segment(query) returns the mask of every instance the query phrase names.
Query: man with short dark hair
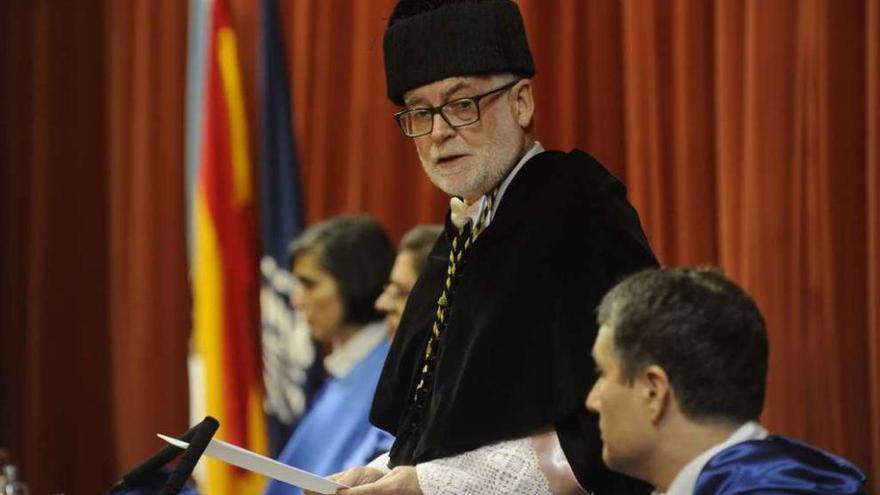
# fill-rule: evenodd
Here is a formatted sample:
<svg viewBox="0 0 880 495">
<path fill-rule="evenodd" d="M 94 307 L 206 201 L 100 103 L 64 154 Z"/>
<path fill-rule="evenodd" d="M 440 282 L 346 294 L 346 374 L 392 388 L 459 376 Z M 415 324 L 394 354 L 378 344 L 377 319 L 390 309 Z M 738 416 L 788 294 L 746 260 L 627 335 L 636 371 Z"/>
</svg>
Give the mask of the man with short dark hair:
<svg viewBox="0 0 880 495">
<path fill-rule="evenodd" d="M 608 293 L 599 307 L 599 332 L 592 352 L 600 375 L 586 401 L 587 408 L 600 414 L 599 424 L 604 442 L 603 459 L 610 468 L 651 483 L 664 495 L 798 494 L 830 494 L 845 495 L 865 493 L 863 473 L 846 460 L 782 436 L 770 435 L 757 421 L 763 407 L 768 360 L 768 346 L 764 320 L 754 301 L 742 289 L 715 270 L 681 268 L 664 270 L 647 270 L 630 276 Z"/>
<path fill-rule="evenodd" d="M 389 19 L 384 44 L 388 97 L 402 108 L 394 116 L 402 132 L 412 139 L 423 169 L 436 186 L 452 197 L 444 232 L 429 255 L 427 266 L 412 289 L 378 387 L 371 412 L 371 422 L 397 437 L 389 456 L 337 477 L 342 483 L 359 486 L 348 493 L 470 493 L 474 494 L 595 492 L 621 494 L 649 492 L 645 485 L 608 471 L 602 462 L 597 418 L 583 410 L 582 400 L 592 384 L 592 365 L 584 360 L 581 349 L 591 347 L 597 330 L 591 313 L 603 294 L 625 274 L 656 264 L 635 211 L 627 200 L 624 186 L 593 158 L 582 151 L 546 151 L 535 138 L 532 81 L 535 69 L 519 9 L 511 0 L 400 0 Z"/>
</svg>

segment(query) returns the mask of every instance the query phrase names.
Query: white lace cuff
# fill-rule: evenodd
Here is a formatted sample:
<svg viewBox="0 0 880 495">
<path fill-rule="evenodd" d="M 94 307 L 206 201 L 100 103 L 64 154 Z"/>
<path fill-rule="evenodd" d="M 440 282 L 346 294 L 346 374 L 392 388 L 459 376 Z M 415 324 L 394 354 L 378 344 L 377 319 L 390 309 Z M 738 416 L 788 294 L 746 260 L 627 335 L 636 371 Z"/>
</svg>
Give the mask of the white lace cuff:
<svg viewBox="0 0 880 495">
<path fill-rule="evenodd" d="M 424 495 L 468 494 L 481 495 L 498 495 L 514 493 L 545 494 L 551 493 L 548 481 L 541 468 L 530 438 L 523 438 L 489 445 L 459 455 L 438 459 L 416 465 L 419 484 Z"/>
<path fill-rule="evenodd" d="M 585 492 L 579 485 L 570 466 L 565 458 L 556 432 L 551 430 L 528 437 L 492 444 L 454 456 L 432 460 L 416 466 L 418 482 L 424 495 L 447 495 L 460 494 L 471 495 L 536 494 L 581 494 Z"/>
</svg>

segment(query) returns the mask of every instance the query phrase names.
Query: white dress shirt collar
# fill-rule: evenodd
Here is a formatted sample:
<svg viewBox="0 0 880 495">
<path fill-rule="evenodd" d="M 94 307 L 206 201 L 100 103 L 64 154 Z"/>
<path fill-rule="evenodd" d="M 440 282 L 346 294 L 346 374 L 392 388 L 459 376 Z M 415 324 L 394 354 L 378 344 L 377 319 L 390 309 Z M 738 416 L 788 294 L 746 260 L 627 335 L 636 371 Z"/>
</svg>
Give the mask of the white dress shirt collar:
<svg viewBox="0 0 880 495">
<path fill-rule="evenodd" d="M 364 358 L 378 345 L 387 338 L 387 326 L 382 320 L 367 325 L 342 344 L 335 347 L 333 351 L 324 359 L 324 366 L 330 375 L 337 379 L 343 378 Z"/>
<path fill-rule="evenodd" d="M 526 152 L 520 160 L 503 181 L 499 189 L 495 204 L 497 210 L 497 205 L 500 204 L 502 198 L 511 181 L 527 161 L 536 155 L 544 151 L 544 149 L 539 141 L 535 141 L 531 148 Z"/>
<path fill-rule="evenodd" d="M 544 151 L 540 142 L 536 141 L 531 148 L 523 155 L 515 167 L 510 171 L 502 182 L 499 188 L 494 207 L 495 211 L 497 211 L 498 206 L 508 186 L 515 176 L 526 162 L 534 156 Z M 460 212 L 466 214 L 474 226 L 477 222 L 486 202 L 486 195 L 482 195 L 478 201 L 471 205 L 467 206 L 466 212 Z M 487 227 L 491 222 L 495 212 L 490 212 L 484 227 Z M 459 211 L 451 204 L 454 214 L 453 221 L 455 224 L 455 214 Z M 463 222 L 462 225 L 467 222 Z"/>
<path fill-rule="evenodd" d="M 729 447 L 742 442 L 766 438 L 769 432 L 753 420 L 742 425 L 723 442 L 716 445 L 705 451 L 693 459 L 676 475 L 666 492 L 655 491 L 653 495 L 691 495 L 694 490 L 697 480 L 704 467 L 716 454 Z"/>
</svg>

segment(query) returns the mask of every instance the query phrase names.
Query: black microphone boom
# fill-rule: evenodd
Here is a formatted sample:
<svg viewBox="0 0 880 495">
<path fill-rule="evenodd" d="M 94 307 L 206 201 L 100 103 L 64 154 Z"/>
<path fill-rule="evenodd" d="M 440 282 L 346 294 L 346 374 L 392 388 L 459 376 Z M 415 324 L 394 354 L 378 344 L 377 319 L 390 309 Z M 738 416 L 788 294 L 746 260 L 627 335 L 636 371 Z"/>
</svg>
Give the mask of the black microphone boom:
<svg viewBox="0 0 880 495">
<path fill-rule="evenodd" d="M 214 418 L 207 415 L 198 427 L 191 441 L 182 456 L 182 460 L 175 469 L 158 495 L 177 495 L 192 472 L 197 462 L 207 447 L 211 439 L 219 427 L 219 422 Z"/>
<path fill-rule="evenodd" d="M 126 489 L 132 489 L 141 486 L 160 468 L 174 459 L 182 453 L 185 449 L 172 445 L 167 445 L 158 451 L 152 456 L 125 474 L 111 489 L 107 494 L 111 494 Z M 188 442 L 191 440 L 202 423 L 199 423 L 181 435 L 177 437 L 180 440 Z"/>
</svg>

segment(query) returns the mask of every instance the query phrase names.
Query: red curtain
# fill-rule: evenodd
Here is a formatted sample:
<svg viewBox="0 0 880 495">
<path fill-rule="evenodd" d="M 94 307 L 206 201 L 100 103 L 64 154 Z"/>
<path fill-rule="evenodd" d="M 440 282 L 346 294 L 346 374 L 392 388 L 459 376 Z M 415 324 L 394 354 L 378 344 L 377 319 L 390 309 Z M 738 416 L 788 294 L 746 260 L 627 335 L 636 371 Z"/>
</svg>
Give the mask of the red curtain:
<svg viewBox="0 0 880 495">
<path fill-rule="evenodd" d="M 112 449 L 111 377 L 108 364 L 111 335 L 105 308 L 110 291 L 108 258 L 110 248 L 94 239 L 105 239 L 108 227 L 106 190 L 108 183 L 103 146 L 105 101 L 95 97 L 96 89 L 103 85 L 104 60 L 90 51 L 101 44 L 102 36 L 85 7 L 50 8 L 45 3 L 21 1 L 3 4 L 3 72 L 3 141 L 0 150 L 3 158 L 2 257 L 2 440 L 31 482 L 40 475 L 49 483 L 35 486 L 42 493 L 78 487 L 99 475 L 110 480 L 113 458 L 101 453 Z M 55 52 L 63 45 L 62 56 Z"/>
<path fill-rule="evenodd" d="M 519 0 L 536 60 L 537 136 L 546 147 L 589 150 L 625 180 L 654 247 L 664 264 L 718 264 L 753 293 L 767 318 L 771 342 L 771 368 L 764 422 L 773 430 L 791 434 L 850 457 L 870 473 L 880 475 L 880 37 L 879 0 Z M 185 355 L 190 324 L 185 259 L 182 149 L 187 6 L 175 0 L 62 2 L 13 0 L 2 4 L 2 165 L 2 426 L 0 443 L 12 448 L 35 492 L 95 493 L 158 445 L 152 434 L 186 427 Z M 379 217 L 396 237 L 415 223 L 440 221 L 447 200 L 424 177 L 411 143 L 395 127 L 385 95 L 381 37 L 393 0 L 279 0 L 287 39 L 294 117 L 308 220 L 312 222 L 340 212 L 366 211 Z M 241 43 L 248 116 L 255 123 L 257 1 L 232 0 L 233 15 Z"/>
<path fill-rule="evenodd" d="M 186 5 L 176 0 L 148 0 L 125 2 L 91 0 L 82 2 L 14 0 L 0 4 L 2 67 L 0 118 L 4 124 L 0 149 L 3 176 L 2 221 L 2 379 L 0 415 L 0 447 L 6 447 L 34 493 L 103 494 L 121 473 L 162 446 L 155 432 L 182 432 L 188 424 L 186 360 L 190 313 L 186 258 L 183 159 Z"/>
<path fill-rule="evenodd" d="M 106 188 L 108 229 L 102 242 L 107 245 L 110 294 L 104 307 L 109 315 L 109 374 L 112 378 L 113 462 L 116 477 L 164 445 L 154 437 L 157 432 L 181 432 L 188 427 L 188 394 L 186 364 L 191 317 L 191 307 L 186 249 L 186 213 L 183 166 L 187 11 L 179 0 L 143 0 L 124 2 L 109 0 L 104 3 L 103 22 L 106 71 L 102 91 L 94 96 L 106 101 L 105 164 L 108 183 Z"/>
<path fill-rule="evenodd" d="M 880 393 L 878 368 L 878 276 L 877 101 L 877 2 L 813 0 L 542 1 L 520 1 L 536 61 L 537 135 L 545 146 L 565 149 L 576 146 L 594 153 L 625 180 L 654 247 L 664 264 L 718 264 L 753 293 L 767 316 L 772 350 L 767 406 L 763 419 L 772 429 L 800 437 L 853 458 L 870 472 L 880 472 Z M 394 110 L 382 96 L 381 37 L 390 2 L 306 1 L 286 1 L 297 138 L 302 150 L 308 216 L 313 221 L 344 210 L 367 210 L 380 216 L 397 235 L 413 223 L 440 218 L 446 200 L 423 179 L 412 145 L 400 136 L 389 116 Z"/>
<path fill-rule="evenodd" d="M 868 387 L 865 400 L 870 404 L 871 421 L 863 440 L 868 446 L 871 456 L 871 462 L 867 467 L 874 476 L 880 476 L 880 426 L 877 419 L 880 414 L 880 254 L 880 181 L 880 0 L 869 0 L 865 18 L 866 50 L 866 104 L 865 108 L 866 132 L 865 148 L 867 157 L 865 171 L 866 213 L 866 261 L 865 266 L 867 301 L 866 307 L 867 319 L 867 338 L 865 343 L 867 348 L 869 372 L 867 383 Z M 874 480 L 873 486 L 876 490 L 880 484 Z"/>
</svg>

